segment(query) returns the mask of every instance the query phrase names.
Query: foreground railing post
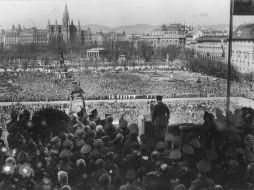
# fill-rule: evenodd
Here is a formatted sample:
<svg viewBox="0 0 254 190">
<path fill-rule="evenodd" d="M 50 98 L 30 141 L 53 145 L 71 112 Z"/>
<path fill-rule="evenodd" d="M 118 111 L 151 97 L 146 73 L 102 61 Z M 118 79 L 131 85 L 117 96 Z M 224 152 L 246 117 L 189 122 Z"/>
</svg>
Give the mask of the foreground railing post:
<svg viewBox="0 0 254 190">
<path fill-rule="evenodd" d="M 226 109 L 226 113 L 227 125 L 229 122 L 229 115 L 228 115 L 230 107 L 230 98 L 231 92 L 230 94 L 231 82 L 231 62 L 232 46 L 232 41 L 233 25 L 233 0 L 230 0 L 230 14 L 229 31 L 228 48 L 228 65 L 227 82 L 227 96 Z"/>
</svg>

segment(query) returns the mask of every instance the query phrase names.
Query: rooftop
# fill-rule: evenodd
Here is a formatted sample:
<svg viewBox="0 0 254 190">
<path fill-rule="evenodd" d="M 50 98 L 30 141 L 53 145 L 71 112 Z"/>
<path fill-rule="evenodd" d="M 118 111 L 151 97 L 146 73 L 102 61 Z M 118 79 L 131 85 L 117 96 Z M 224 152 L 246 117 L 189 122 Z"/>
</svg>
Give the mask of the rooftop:
<svg viewBox="0 0 254 190">
<path fill-rule="evenodd" d="M 88 51 L 104 51 L 106 49 L 102 48 L 92 48 L 90 49 L 86 50 Z"/>
<path fill-rule="evenodd" d="M 183 30 L 188 31 L 192 30 L 191 29 L 191 28 L 185 25 L 179 24 L 172 24 L 168 25 L 164 28 L 162 28 L 162 26 L 159 28 L 152 30 L 155 31 L 185 31 Z"/>
<path fill-rule="evenodd" d="M 254 39 L 254 24 L 244 24 L 242 25 L 241 25 L 234 31 L 233 36 L 234 39 Z"/>
</svg>

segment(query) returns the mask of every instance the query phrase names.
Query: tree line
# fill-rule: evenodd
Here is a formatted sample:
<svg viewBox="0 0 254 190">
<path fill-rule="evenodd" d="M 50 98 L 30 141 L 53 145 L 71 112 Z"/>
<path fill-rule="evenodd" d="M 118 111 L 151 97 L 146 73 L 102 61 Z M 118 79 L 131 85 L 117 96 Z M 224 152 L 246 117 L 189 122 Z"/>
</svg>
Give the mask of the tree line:
<svg viewBox="0 0 254 190">
<path fill-rule="evenodd" d="M 184 62 L 184 68 L 192 72 L 195 72 L 219 78 L 227 79 L 228 77 L 228 65 L 227 63 L 200 57 L 194 57 L 193 52 L 192 54 L 190 50 L 186 50 L 185 53 Z M 253 78 L 254 74 L 252 73 L 242 73 L 236 70 L 235 66 L 231 66 L 231 76 L 230 74 L 231 81 L 241 82 L 244 81 L 253 81 Z"/>
<path fill-rule="evenodd" d="M 196 72 L 221 78 L 227 78 L 228 69 L 227 64 L 217 61 L 193 56 L 195 55 L 194 50 L 186 49 L 180 46 L 173 46 L 159 47 L 155 48 L 152 44 L 144 41 L 135 42 L 131 41 L 118 41 L 114 42 L 110 41 L 105 41 L 102 46 L 105 50 L 102 56 L 109 62 L 112 62 L 115 66 L 119 65 L 118 58 L 119 60 L 120 55 L 125 55 L 125 60 L 122 66 L 135 66 L 137 60 L 143 60 L 147 64 L 154 64 L 157 62 L 165 62 L 165 60 L 172 61 L 179 59 L 183 62 L 182 66 L 189 71 Z M 89 46 L 83 45 L 80 43 L 71 43 L 67 44 L 61 39 L 52 38 L 49 43 L 44 45 L 32 44 L 28 44 L 24 45 L 20 44 L 16 45 L 9 49 L 0 48 L 0 66 L 5 69 L 10 68 L 15 70 L 17 67 L 17 59 L 21 59 L 20 63 L 24 70 L 35 65 L 35 60 L 38 59 L 42 61 L 47 66 L 51 61 L 60 59 L 63 54 L 66 59 L 72 59 L 84 57 L 84 53 L 88 48 L 98 47 L 94 44 Z M 231 79 L 235 81 L 240 81 L 242 80 L 253 81 L 253 73 L 245 74 L 239 73 L 233 66 L 231 69 Z"/>
</svg>

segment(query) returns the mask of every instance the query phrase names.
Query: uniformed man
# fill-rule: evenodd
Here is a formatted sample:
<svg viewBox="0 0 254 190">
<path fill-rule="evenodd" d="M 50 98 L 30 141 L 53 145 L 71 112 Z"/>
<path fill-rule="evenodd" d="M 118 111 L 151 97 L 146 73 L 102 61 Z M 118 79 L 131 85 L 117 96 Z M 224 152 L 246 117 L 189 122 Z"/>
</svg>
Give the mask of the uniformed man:
<svg viewBox="0 0 254 190">
<path fill-rule="evenodd" d="M 168 108 L 167 105 L 162 102 L 162 96 L 157 96 L 156 99 L 157 99 L 157 103 L 154 107 L 152 115 L 152 122 L 155 128 L 155 135 L 158 141 L 164 141 L 165 131 L 167 127 L 169 118 L 170 118 L 170 113 Z"/>
<path fill-rule="evenodd" d="M 80 95 L 81 97 L 84 92 L 80 85 L 80 82 L 76 80 L 75 80 L 72 85 L 71 96 L 78 96 L 79 97 Z"/>
</svg>

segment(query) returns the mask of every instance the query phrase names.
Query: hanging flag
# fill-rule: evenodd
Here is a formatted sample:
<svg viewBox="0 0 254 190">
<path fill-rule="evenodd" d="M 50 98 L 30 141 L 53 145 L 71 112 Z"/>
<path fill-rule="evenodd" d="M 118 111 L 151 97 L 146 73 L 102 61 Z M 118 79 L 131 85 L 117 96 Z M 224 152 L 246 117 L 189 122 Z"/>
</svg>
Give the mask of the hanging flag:
<svg viewBox="0 0 254 190">
<path fill-rule="evenodd" d="M 233 14 L 234 15 L 254 15 L 254 0 L 232 0 L 234 1 Z"/>
</svg>

